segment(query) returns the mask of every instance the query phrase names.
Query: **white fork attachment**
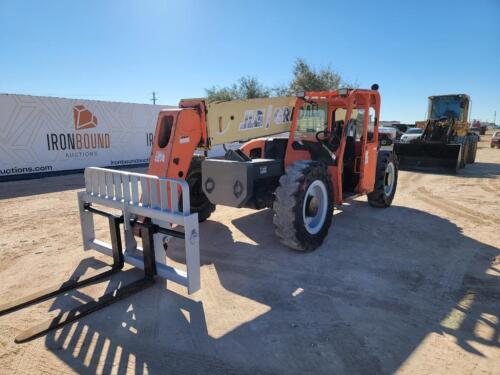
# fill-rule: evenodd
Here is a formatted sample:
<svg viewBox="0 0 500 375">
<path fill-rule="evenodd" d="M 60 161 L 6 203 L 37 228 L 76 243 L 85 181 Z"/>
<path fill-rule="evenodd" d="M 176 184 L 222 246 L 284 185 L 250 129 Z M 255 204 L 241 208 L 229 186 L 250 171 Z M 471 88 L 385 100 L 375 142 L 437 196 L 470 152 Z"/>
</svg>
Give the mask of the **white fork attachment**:
<svg viewBox="0 0 500 375">
<path fill-rule="evenodd" d="M 160 178 L 155 176 L 94 167 L 85 168 L 85 191 L 79 192 L 78 195 L 83 243 L 85 250 L 93 249 L 109 256 L 113 256 L 112 244 L 96 239 L 95 234 L 92 209 L 88 209 L 94 204 L 110 207 L 121 211 L 123 216 L 125 245 L 123 256 L 124 261 L 138 268 L 145 269 L 143 254 L 143 249 L 137 246 L 133 232 L 134 218 L 143 218 L 143 222 L 149 219 L 154 226 L 154 246 L 156 274 L 165 279 L 173 281 L 187 287 L 189 295 L 200 289 L 200 265 L 198 213 L 190 213 L 189 186 L 185 181 L 180 179 Z M 163 243 L 168 240 L 171 236 L 184 238 L 186 263 L 187 272 L 167 265 Z M 172 231 L 172 224 L 185 228 L 183 232 L 178 231 L 176 226 Z M 182 194 L 182 208 L 179 208 L 179 194 Z M 164 258 L 163 262 L 157 261 Z"/>
</svg>

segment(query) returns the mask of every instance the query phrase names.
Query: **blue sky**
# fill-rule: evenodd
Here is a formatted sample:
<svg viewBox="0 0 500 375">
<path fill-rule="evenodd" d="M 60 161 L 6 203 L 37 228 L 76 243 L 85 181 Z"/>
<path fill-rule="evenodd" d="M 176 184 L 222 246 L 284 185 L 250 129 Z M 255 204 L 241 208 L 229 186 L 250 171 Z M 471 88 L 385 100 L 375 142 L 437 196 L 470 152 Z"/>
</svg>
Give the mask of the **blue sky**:
<svg viewBox="0 0 500 375">
<path fill-rule="evenodd" d="M 161 104 L 177 104 L 180 98 L 204 96 L 204 87 L 230 85 L 243 75 L 256 75 L 265 85 L 274 86 L 289 81 L 294 60 L 300 56 L 316 67 L 329 65 L 349 81 L 368 87 L 374 82 L 380 83 L 382 98 L 382 120 L 414 121 L 425 117 L 428 95 L 448 93 L 468 93 L 473 99 L 472 117 L 493 121 L 493 112 L 497 110 L 497 124 L 500 119 L 500 0 L 460 1 L 292 1 L 193 1 L 131 1 L 40 1 L 0 0 L 0 92 L 148 103 L 153 89 L 157 92 Z"/>
</svg>

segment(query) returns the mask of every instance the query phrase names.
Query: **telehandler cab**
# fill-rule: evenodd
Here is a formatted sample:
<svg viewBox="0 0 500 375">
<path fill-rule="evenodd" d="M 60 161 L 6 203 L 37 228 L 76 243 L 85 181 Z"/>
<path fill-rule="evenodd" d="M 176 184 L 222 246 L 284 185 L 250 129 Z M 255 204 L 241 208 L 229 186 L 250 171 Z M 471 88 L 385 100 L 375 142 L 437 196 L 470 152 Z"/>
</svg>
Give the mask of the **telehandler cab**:
<svg viewBox="0 0 500 375">
<path fill-rule="evenodd" d="M 368 202 L 375 207 L 390 207 L 396 190 L 398 171 L 397 159 L 393 151 L 379 151 L 378 135 L 380 100 L 378 85 L 373 85 L 371 90 L 355 89 L 340 89 L 336 91 L 306 92 L 293 97 L 284 97 L 208 103 L 202 99 L 180 100 L 179 109 L 167 109 L 160 112 L 154 138 L 148 174 L 163 177 L 186 179 L 190 190 L 191 212 L 197 212 L 200 221 L 206 220 L 218 204 L 234 207 L 273 208 L 275 231 L 282 243 L 293 249 L 302 251 L 313 250 L 322 244 L 331 224 L 334 205 L 364 194 L 368 194 Z M 238 150 L 228 150 L 223 158 L 211 158 L 195 155 L 195 150 L 209 150 L 213 145 L 246 141 Z"/>
</svg>

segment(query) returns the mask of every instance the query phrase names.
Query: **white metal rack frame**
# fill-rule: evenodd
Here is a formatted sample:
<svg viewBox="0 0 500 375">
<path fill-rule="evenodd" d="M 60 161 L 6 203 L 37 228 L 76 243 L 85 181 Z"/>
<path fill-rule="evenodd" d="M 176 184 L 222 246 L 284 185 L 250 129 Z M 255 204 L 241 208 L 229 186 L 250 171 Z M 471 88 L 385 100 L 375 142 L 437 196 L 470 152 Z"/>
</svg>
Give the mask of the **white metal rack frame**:
<svg viewBox="0 0 500 375">
<path fill-rule="evenodd" d="M 138 246 L 134 238 L 132 221 L 136 218 L 150 219 L 162 234 L 170 230 L 173 224 L 183 227 L 186 261 L 186 272 L 170 266 L 165 263 L 156 261 L 156 272 L 158 276 L 186 286 L 190 294 L 200 289 L 200 265 L 198 213 L 190 213 L 189 187 L 185 180 L 165 178 L 149 175 L 95 167 L 85 168 L 85 191 L 78 192 L 78 201 L 80 212 L 83 245 L 85 250 L 93 249 L 109 256 L 113 256 L 112 245 L 96 238 L 93 218 L 93 214 L 86 208 L 90 204 L 96 204 L 112 208 L 121 211 L 123 216 L 125 245 L 123 256 L 125 262 L 139 268 L 144 269 L 143 249 Z M 182 198 L 182 208 L 178 203 Z"/>
</svg>

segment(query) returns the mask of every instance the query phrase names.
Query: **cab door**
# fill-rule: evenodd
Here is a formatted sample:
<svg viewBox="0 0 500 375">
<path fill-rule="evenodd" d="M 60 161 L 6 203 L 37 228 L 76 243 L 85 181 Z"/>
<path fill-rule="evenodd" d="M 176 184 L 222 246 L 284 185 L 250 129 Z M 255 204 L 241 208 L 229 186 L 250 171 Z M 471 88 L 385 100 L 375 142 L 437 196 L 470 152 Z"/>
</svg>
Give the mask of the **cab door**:
<svg viewBox="0 0 500 375">
<path fill-rule="evenodd" d="M 372 192 L 374 188 L 378 153 L 378 115 L 372 107 L 365 107 L 363 110 L 363 126 L 362 149 L 360 171 L 359 192 L 362 193 L 368 193 Z"/>
</svg>

